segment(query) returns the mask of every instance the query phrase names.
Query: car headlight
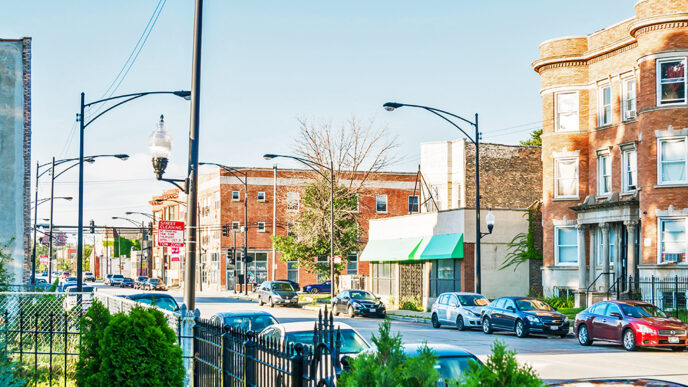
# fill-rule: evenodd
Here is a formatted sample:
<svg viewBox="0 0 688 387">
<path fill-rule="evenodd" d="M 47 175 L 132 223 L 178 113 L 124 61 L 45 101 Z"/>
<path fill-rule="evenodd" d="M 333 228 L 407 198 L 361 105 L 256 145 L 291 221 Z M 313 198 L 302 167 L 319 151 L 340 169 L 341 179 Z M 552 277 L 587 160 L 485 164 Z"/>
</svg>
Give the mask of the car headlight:
<svg viewBox="0 0 688 387">
<path fill-rule="evenodd" d="M 567 323 L 570 323 L 570 319 L 569 318 L 565 316 L 564 321 L 565 325 Z"/>
<path fill-rule="evenodd" d="M 540 318 L 531 315 L 527 315 L 526 317 L 529 322 L 537 324 L 541 323 L 541 322 Z"/>
<path fill-rule="evenodd" d="M 283 298 L 279 295 L 277 294 L 273 296 L 275 297 L 273 298 L 277 299 L 281 299 Z"/>
<path fill-rule="evenodd" d="M 352 302 L 352 306 L 355 308 L 360 309 L 358 308 L 362 308 L 362 304 L 361 304 L 357 302 Z"/>
<path fill-rule="evenodd" d="M 656 333 L 655 329 L 645 325 L 639 324 L 637 327 L 637 331 L 644 334 L 656 334 Z"/>
</svg>

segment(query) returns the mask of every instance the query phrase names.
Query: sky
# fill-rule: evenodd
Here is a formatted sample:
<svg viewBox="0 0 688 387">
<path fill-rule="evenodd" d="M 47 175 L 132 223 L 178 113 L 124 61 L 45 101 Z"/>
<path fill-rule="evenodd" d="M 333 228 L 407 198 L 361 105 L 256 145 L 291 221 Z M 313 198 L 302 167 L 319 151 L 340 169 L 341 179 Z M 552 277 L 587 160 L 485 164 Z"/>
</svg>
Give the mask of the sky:
<svg viewBox="0 0 688 387">
<path fill-rule="evenodd" d="M 538 44 L 550 38 L 588 34 L 633 16 L 634 0 L 424 1 L 385 0 L 369 1 L 243 1 L 205 0 L 203 25 L 200 148 L 201 160 L 236 166 L 272 167 L 274 161 L 262 160 L 263 153 L 290 153 L 300 118 L 341 125 L 351 118 L 374 121 L 376 127 L 386 127 L 398 137 L 400 161 L 391 169 L 401 171 L 416 171 L 420 158 L 420 142 L 457 139 L 461 134 L 446 123 L 423 110 L 407 108 L 387 113 L 381 104 L 392 101 L 433 106 L 471 119 L 478 112 L 484 141 L 511 144 L 523 139 L 541 123 L 540 80 L 530 65 L 538 56 Z M 158 5 L 163 5 L 144 46 L 114 95 L 141 91 L 190 89 L 194 2 L 177 0 L 89 0 L 24 0 L 4 2 L 0 16 L 0 38 L 32 37 L 32 163 L 78 156 L 78 136 L 75 121 L 81 91 L 89 102 L 103 97 L 126 63 Z M 130 225 L 125 221 L 114 221 L 111 216 L 125 216 L 125 211 L 150 212 L 149 198 L 173 186 L 155 180 L 147 141 L 162 113 L 174 142 L 166 177 L 182 177 L 186 170 L 190 104 L 178 97 L 162 95 L 145 97 L 108 112 L 86 129 L 85 154 L 128 153 L 130 160 L 102 159 L 86 167 L 84 224 L 93 218 L 98 225 Z M 73 196 L 75 200 L 55 202 L 55 224 L 74 226 L 77 222 L 77 167 L 57 179 L 55 196 Z M 39 198 L 50 197 L 48 175 L 39 183 Z M 39 207 L 39 220 L 49 216 L 47 204 Z M 280 161 L 277 167 L 299 167 Z"/>
</svg>

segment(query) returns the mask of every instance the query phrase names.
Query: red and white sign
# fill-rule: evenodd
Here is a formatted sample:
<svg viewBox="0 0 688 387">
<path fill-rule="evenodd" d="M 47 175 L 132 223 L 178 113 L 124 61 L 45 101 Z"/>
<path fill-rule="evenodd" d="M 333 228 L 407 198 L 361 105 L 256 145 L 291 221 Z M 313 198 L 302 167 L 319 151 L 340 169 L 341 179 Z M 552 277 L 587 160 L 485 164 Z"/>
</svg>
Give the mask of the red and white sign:
<svg viewBox="0 0 688 387">
<path fill-rule="evenodd" d="M 171 250 L 171 254 L 179 254 L 179 247 L 172 247 Z"/>
<path fill-rule="evenodd" d="M 184 246 L 184 221 L 174 221 L 160 220 L 158 223 L 158 236 L 157 240 L 158 246 L 165 247 L 180 247 Z"/>
<path fill-rule="evenodd" d="M 39 256 L 40 260 L 40 263 L 43 264 L 47 264 L 49 263 L 49 259 L 48 255 L 41 255 Z"/>
<path fill-rule="evenodd" d="M 180 259 L 181 258 L 177 255 L 172 255 L 171 257 L 171 261 L 179 261 Z"/>
</svg>

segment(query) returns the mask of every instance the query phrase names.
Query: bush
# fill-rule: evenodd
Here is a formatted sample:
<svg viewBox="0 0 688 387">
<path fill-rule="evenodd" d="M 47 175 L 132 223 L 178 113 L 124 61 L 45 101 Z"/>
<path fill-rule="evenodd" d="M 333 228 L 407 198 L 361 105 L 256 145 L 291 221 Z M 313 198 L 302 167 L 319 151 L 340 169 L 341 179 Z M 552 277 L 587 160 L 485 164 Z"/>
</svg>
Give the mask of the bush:
<svg viewBox="0 0 688 387">
<path fill-rule="evenodd" d="M 101 358 L 99 354 L 102 343 L 105 330 L 109 323 L 111 316 L 107 308 L 99 301 L 95 299 L 87 312 L 81 319 L 80 323 L 82 335 L 79 350 L 79 357 L 77 365 L 76 379 L 79 386 L 87 386 L 98 385 L 99 370 L 101 365 Z"/>
<path fill-rule="evenodd" d="M 0 339 L 0 386 L 15 387 L 23 386 L 27 383 L 21 377 L 21 368 L 18 363 L 12 360 L 6 347 L 6 343 Z"/>
<path fill-rule="evenodd" d="M 400 298 L 400 305 L 399 309 L 403 310 L 407 310 L 423 312 L 424 310 L 420 296 L 405 296 Z"/>
<path fill-rule="evenodd" d="M 461 386 L 478 387 L 539 387 L 544 385 L 530 365 L 526 365 L 520 366 L 515 359 L 515 351 L 507 350 L 506 345 L 497 339 L 492 346 L 492 353 L 488 358 L 485 367 L 480 367 L 476 362 L 471 362 Z M 458 386 L 459 384 L 452 384 Z"/>
</svg>

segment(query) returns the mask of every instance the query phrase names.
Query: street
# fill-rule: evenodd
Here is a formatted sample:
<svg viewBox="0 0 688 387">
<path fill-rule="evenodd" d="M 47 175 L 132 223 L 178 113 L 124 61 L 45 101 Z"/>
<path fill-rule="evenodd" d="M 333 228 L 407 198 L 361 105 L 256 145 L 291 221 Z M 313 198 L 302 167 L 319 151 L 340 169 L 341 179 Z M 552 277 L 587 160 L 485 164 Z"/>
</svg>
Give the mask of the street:
<svg viewBox="0 0 688 387">
<path fill-rule="evenodd" d="M 620 346 L 609 345 L 596 343 L 589 347 L 580 346 L 573 334 L 565 339 L 536 336 L 520 339 L 514 335 L 505 333 L 497 333 L 486 335 L 480 331 L 468 331 L 460 332 L 450 326 L 434 330 L 430 324 L 392 321 L 392 330 L 401 334 L 405 343 L 416 343 L 425 341 L 429 344 L 438 343 L 446 343 L 461 346 L 485 360 L 490 351 L 490 346 L 495 339 L 503 340 L 509 348 L 517 352 L 519 361 L 530 364 L 544 380 L 557 380 L 579 378 L 624 377 L 647 377 L 677 382 L 688 383 L 688 352 L 677 353 L 661 349 L 645 349 L 634 352 L 627 352 Z M 264 310 L 270 312 L 281 322 L 314 321 L 317 317 L 317 311 L 295 308 L 258 306 L 257 302 L 229 297 L 227 293 L 207 291 L 197 294 L 196 303 L 202 317 L 207 318 L 218 312 L 248 310 Z M 375 333 L 381 320 L 372 318 L 351 318 L 339 316 L 334 319 L 348 324 L 357 330 L 372 344 L 371 337 Z M 100 284 L 95 284 L 96 291 L 114 295 L 142 292 L 138 290 L 114 288 Z M 182 298 L 179 289 L 168 292 L 181 304 Z"/>
</svg>

